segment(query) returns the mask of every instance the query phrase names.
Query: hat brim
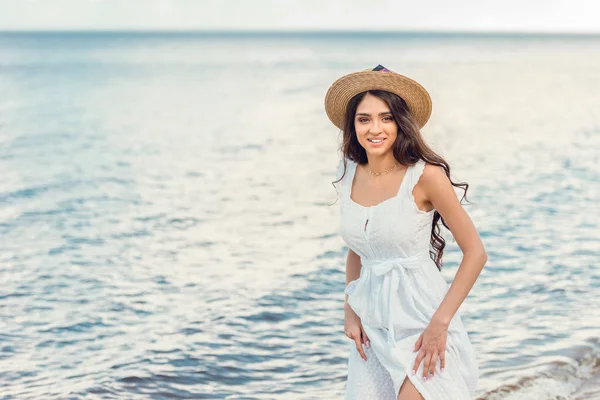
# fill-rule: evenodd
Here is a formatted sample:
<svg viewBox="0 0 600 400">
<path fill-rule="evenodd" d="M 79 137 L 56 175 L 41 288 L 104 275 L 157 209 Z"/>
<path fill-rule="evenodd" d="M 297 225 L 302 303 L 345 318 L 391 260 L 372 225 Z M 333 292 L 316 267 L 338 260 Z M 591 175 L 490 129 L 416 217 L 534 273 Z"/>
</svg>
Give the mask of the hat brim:
<svg viewBox="0 0 600 400">
<path fill-rule="evenodd" d="M 327 116 L 335 126 L 342 130 L 344 129 L 344 119 L 347 105 L 350 99 L 357 94 L 365 91 L 378 89 L 394 93 L 406 101 L 410 111 L 420 128 L 426 124 L 432 112 L 432 102 L 429 93 L 417 82 L 407 77 L 391 71 L 387 72 L 373 71 L 362 71 L 348 74 L 335 81 L 328 90 L 325 97 L 325 108 Z"/>
</svg>

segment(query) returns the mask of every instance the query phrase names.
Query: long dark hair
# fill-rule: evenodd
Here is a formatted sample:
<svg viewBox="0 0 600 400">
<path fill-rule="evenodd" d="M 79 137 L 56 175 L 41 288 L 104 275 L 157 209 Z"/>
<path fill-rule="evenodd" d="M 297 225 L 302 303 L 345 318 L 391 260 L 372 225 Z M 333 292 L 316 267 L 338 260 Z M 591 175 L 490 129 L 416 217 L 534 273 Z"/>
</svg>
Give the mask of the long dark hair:
<svg viewBox="0 0 600 400">
<path fill-rule="evenodd" d="M 455 183 L 450 177 L 450 166 L 441 156 L 436 153 L 426 144 L 421 135 L 419 127 L 404 100 L 396 94 L 381 90 L 370 90 L 356 95 L 350 100 L 346 109 L 342 143 L 340 149 L 345 157 L 359 164 L 364 164 L 368 161 L 365 149 L 358 143 L 354 122 L 355 113 L 359 104 L 368 93 L 385 101 L 388 105 L 398 128 L 398 134 L 393 146 L 393 153 L 396 160 L 403 165 L 413 165 L 420 160 L 443 168 L 452 185 L 461 188 L 464 192 L 460 202 L 464 199 L 468 201 L 466 197 L 469 185 L 465 183 Z M 441 272 L 443 251 L 446 245 L 440 230 L 439 221 L 449 230 L 448 226 L 436 209 L 433 217 L 430 243 L 434 251 L 430 252 L 437 267 Z M 344 160 L 344 170 L 342 176 L 337 181 L 331 182 L 334 184 L 340 181 L 346 173 L 347 166 Z"/>
</svg>

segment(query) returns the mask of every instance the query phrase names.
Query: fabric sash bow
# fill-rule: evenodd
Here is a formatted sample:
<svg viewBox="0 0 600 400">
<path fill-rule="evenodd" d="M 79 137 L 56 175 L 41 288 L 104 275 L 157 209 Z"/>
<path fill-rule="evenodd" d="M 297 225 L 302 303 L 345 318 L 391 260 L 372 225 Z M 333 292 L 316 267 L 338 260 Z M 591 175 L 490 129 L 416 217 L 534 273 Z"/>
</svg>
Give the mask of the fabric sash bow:
<svg viewBox="0 0 600 400">
<path fill-rule="evenodd" d="M 363 268 L 368 269 L 376 276 L 383 276 L 383 280 L 374 292 L 370 293 L 369 288 L 365 286 L 366 282 L 358 282 L 362 279 L 359 279 L 350 283 L 344 292 L 349 295 L 348 302 L 353 309 L 361 319 L 372 320 L 372 315 L 365 315 L 367 312 L 364 308 L 375 306 L 375 314 L 382 316 L 387 314 L 387 321 L 388 342 L 392 348 L 395 344 L 394 317 L 397 311 L 395 305 L 397 301 L 394 297 L 395 290 L 396 292 L 400 284 L 400 276 L 399 269 L 403 268 L 410 269 L 419 269 L 427 260 L 432 261 L 427 251 L 408 257 L 398 257 L 384 260 L 370 259 L 366 258 L 362 260 L 362 264 Z M 384 325 L 382 320 L 374 322 Z"/>
</svg>

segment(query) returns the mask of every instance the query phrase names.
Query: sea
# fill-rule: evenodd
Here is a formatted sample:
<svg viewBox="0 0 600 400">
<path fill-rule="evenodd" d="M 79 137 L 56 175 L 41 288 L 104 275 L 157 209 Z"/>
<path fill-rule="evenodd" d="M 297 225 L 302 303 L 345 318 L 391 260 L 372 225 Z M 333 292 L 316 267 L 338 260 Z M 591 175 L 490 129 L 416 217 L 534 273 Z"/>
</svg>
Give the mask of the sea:
<svg viewBox="0 0 600 400">
<path fill-rule="evenodd" d="M 476 399 L 600 399 L 600 36 L 571 35 L 393 32 L 103 32 L 0 32 L 0 399 L 343 399 L 351 341 L 343 333 L 346 246 L 339 234 L 340 203 L 332 183 L 340 156 L 340 133 L 324 113 L 324 95 L 333 81 L 348 73 L 380 65 L 419 81 L 431 94 L 434 112 L 421 133 L 428 145 L 449 163 L 453 180 L 470 184 L 463 206 L 476 226 L 489 258 L 460 310 L 480 367 Z M 451 284 L 463 256 L 450 231 L 442 227 L 446 243 L 441 274 Z"/>
</svg>

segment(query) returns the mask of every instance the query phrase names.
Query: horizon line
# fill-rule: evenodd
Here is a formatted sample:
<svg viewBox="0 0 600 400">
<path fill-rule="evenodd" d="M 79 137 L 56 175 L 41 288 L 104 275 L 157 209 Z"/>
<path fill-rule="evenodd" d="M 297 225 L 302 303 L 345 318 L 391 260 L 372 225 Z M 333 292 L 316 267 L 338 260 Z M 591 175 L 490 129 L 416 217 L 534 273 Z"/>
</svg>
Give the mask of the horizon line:
<svg viewBox="0 0 600 400">
<path fill-rule="evenodd" d="M 217 35 L 240 34 L 249 34 L 262 35 L 266 34 L 297 35 L 308 34 L 312 35 L 359 34 L 390 34 L 394 35 L 413 34 L 462 35 L 522 36 L 600 36 L 600 31 L 548 31 L 538 30 L 534 31 L 522 30 L 467 30 L 403 29 L 376 30 L 372 29 L 359 30 L 353 29 L 233 29 L 175 29 L 171 28 L 133 29 L 129 28 L 75 29 L 4 29 L 0 28 L 0 34 L 21 33 L 81 33 L 85 34 L 102 33 L 145 34 L 208 34 Z"/>
</svg>

